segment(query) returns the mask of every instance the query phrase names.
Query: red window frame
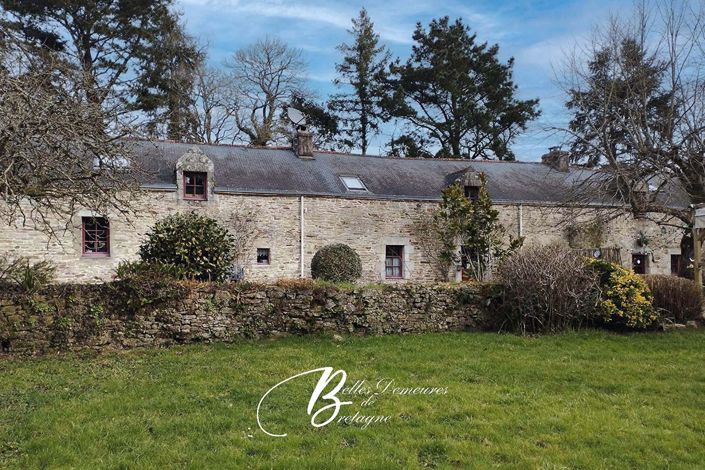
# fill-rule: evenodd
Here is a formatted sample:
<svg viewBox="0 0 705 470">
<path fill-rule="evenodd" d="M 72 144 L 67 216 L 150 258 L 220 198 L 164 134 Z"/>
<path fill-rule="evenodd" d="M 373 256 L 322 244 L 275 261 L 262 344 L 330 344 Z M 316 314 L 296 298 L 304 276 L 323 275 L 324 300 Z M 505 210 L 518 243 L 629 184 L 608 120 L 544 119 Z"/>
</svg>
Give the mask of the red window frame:
<svg viewBox="0 0 705 470">
<path fill-rule="evenodd" d="M 207 172 L 183 172 L 183 198 L 187 200 L 207 200 L 208 187 L 207 176 Z M 197 194 L 197 189 L 202 187 L 203 194 Z M 193 183 L 187 183 L 187 178 L 192 178 Z M 192 191 L 191 195 L 188 193 L 190 187 Z M 202 177 L 202 182 L 197 181 Z"/>
<path fill-rule="evenodd" d="M 404 245 L 386 245 L 385 250 L 385 279 L 403 279 L 403 263 Z"/>
<path fill-rule="evenodd" d="M 88 257 L 110 257 L 110 232 L 109 219 L 102 217 L 82 217 L 82 255 Z"/>
</svg>

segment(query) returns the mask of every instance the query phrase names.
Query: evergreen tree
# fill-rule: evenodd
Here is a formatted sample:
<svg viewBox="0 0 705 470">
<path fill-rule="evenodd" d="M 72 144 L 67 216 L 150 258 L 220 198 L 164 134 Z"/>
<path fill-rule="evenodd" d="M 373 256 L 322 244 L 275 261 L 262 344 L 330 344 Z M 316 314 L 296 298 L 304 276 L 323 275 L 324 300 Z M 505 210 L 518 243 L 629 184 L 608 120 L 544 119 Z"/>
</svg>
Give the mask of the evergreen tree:
<svg viewBox="0 0 705 470">
<path fill-rule="evenodd" d="M 314 140 L 314 147 L 318 149 L 326 149 L 335 150 L 337 138 L 339 135 L 339 122 L 336 116 L 329 111 L 323 104 L 317 102 L 312 98 L 305 96 L 304 92 L 299 91 L 293 94 L 291 102 L 291 106 L 302 112 L 306 117 L 307 126 L 311 132 Z"/>
<path fill-rule="evenodd" d="M 379 125 L 382 118 L 381 100 L 384 95 L 384 82 L 390 55 L 385 46 L 379 44 L 379 36 L 374 30 L 374 24 L 363 7 L 358 17 L 352 20 L 353 27 L 349 32 L 354 38 L 354 42 L 350 44 L 343 43 L 337 47 L 343 55 L 343 61 L 335 66 L 339 76 L 334 82 L 336 86 L 349 88 L 348 92 L 334 95 L 328 106 L 340 116 L 341 131 L 344 135 L 343 143 L 349 147 L 360 148 L 361 154 L 366 154 L 369 147 L 371 138 L 379 132 Z"/>
<path fill-rule="evenodd" d="M 94 105 L 101 105 L 113 118 L 134 109 L 137 96 L 145 99 L 145 93 L 158 93 L 169 87 L 170 77 L 157 74 L 166 62 L 173 60 L 169 55 L 174 47 L 164 47 L 180 28 L 177 15 L 170 10 L 174 0 L 36 0 L 30 1 L 0 0 L 0 6 L 6 15 L 2 26 L 12 30 L 22 37 L 27 46 L 33 46 L 38 54 L 50 51 L 66 64 L 81 72 L 82 80 L 81 87 L 85 100 Z M 149 82 L 149 87 L 143 87 L 145 82 Z"/>
<path fill-rule="evenodd" d="M 515 159 L 509 147 L 517 135 L 526 128 L 527 123 L 538 116 L 538 100 L 518 100 L 515 96 L 517 88 L 512 79 L 513 58 L 505 64 L 498 60 L 499 46 L 476 43 L 476 37 L 460 19 L 451 24 L 448 17 L 432 20 L 427 31 L 418 23 L 413 38 L 416 43 L 413 47 L 411 57 L 403 64 L 398 60 L 391 65 L 389 85 L 393 94 L 383 103 L 391 115 L 406 122 L 410 130 L 425 136 L 439 147 L 438 157 Z"/>
<path fill-rule="evenodd" d="M 485 280 L 492 261 L 503 259 L 518 249 L 523 242 L 523 238 L 517 239 L 511 236 L 506 244 L 504 240 L 506 232 L 499 220 L 499 211 L 493 208 L 492 201 L 486 188 L 486 177 L 482 172 L 480 176 L 481 184 L 477 200 L 471 201 L 466 197 L 463 187 L 456 183 L 445 188 L 442 192 L 442 200 L 429 225 L 433 237 L 437 240 L 435 249 L 437 253 L 436 258 L 440 260 L 446 271 L 453 264 L 463 263 L 466 276 L 479 281 Z"/>
<path fill-rule="evenodd" d="M 193 39 L 184 33 L 184 29 L 178 22 L 178 18 L 174 16 L 171 21 L 166 24 L 163 32 L 164 38 L 160 60 L 154 63 L 150 69 L 140 76 L 136 88 L 136 101 L 132 108 L 146 112 L 148 117 L 145 126 L 148 134 L 154 137 L 187 142 L 198 141 L 198 117 L 195 110 L 196 93 L 195 89 L 200 71 L 205 61 L 205 52 L 200 50 Z"/>
<path fill-rule="evenodd" d="M 388 156 L 400 158 L 431 158 L 434 156 L 426 149 L 428 142 L 421 136 L 412 132 L 412 134 L 403 134 L 398 137 L 391 138 L 386 147 L 386 152 Z"/>
<path fill-rule="evenodd" d="M 596 51 L 587 64 L 587 74 L 584 86 L 568 89 L 569 99 L 565 106 L 574 113 L 568 127 L 572 136 L 571 153 L 575 161 L 590 166 L 614 162 L 636 163 L 640 149 L 644 146 L 640 140 L 645 136 L 657 142 L 667 141 L 673 126 L 668 121 L 672 106 L 674 93 L 663 86 L 666 63 L 647 53 L 643 45 L 633 38 L 625 37 L 617 44 L 613 44 Z"/>
</svg>

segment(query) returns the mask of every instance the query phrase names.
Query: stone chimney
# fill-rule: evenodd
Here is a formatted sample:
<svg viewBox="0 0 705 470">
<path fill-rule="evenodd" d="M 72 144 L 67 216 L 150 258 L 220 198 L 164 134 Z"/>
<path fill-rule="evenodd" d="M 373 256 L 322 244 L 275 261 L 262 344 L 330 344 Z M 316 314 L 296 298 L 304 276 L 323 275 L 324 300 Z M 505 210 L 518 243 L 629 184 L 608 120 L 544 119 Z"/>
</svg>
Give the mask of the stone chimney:
<svg viewBox="0 0 705 470">
<path fill-rule="evenodd" d="M 550 147 L 548 153 L 542 156 L 542 163 L 547 165 L 556 170 L 562 172 L 569 172 L 569 165 L 570 153 L 560 150 L 560 147 Z"/>
<path fill-rule="evenodd" d="M 294 142 L 294 150 L 297 156 L 302 159 L 313 159 L 313 147 L 312 136 L 305 126 L 297 126 L 296 135 Z"/>
</svg>

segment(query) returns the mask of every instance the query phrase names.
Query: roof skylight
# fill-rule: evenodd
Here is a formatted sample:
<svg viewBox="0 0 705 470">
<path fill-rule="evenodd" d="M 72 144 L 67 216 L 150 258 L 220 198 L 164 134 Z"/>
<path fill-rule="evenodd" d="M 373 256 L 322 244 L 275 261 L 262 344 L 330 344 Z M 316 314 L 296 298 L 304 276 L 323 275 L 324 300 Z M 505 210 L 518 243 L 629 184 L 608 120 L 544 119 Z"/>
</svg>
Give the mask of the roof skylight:
<svg viewBox="0 0 705 470">
<path fill-rule="evenodd" d="M 354 191 L 368 191 L 364 184 L 359 177 L 355 176 L 340 176 L 340 178 L 347 190 Z"/>
</svg>

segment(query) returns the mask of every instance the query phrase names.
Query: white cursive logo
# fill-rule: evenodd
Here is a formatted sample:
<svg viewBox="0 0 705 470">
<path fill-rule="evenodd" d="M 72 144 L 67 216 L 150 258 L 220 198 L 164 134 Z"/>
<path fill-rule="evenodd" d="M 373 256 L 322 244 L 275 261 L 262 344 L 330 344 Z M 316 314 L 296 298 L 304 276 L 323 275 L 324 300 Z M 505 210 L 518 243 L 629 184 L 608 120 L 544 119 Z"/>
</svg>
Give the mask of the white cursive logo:
<svg viewBox="0 0 705 470">
<path fill-rule="evenodd" d="M 332 402 L 317 410 L 311 417 L 311 425 L 315 427 L 322 427 L 332 422 L 340 412 L 341 406 L 352 404 L 351 400 L 344 402 L 337 397 L 337 393 L 341 390 L 345 383 L 347 376 L 346 372 L 342 369 L 334 372 L 332 367 L 322 367 L 297 374 L 286 379 L 280 382 L 271 388 L 263 395 L 258 404 L 257 409 L 257 423 L 261 430 L 268 435 L 275 437 L 284 437 L 288 434 L 276 434 L 268 432 L 263 426 L 260 419 L 260 408 L 266 397 L 275 389 L 281 385 L 294 379 L 303 376 L 314 373 L 321 372 L 321 376 L 318 381 L 309 401 L 307 408 L 307 414 L 311 415 L 315 406 L 326 387 L 338 376 L 340 376 L 340 380 L 334 388 L 323 396 L 321 399 Z M 320 424 L 317 420 L 318 415 L 332 408 L 333 410 L 331 416 Z"/>
</svg>

